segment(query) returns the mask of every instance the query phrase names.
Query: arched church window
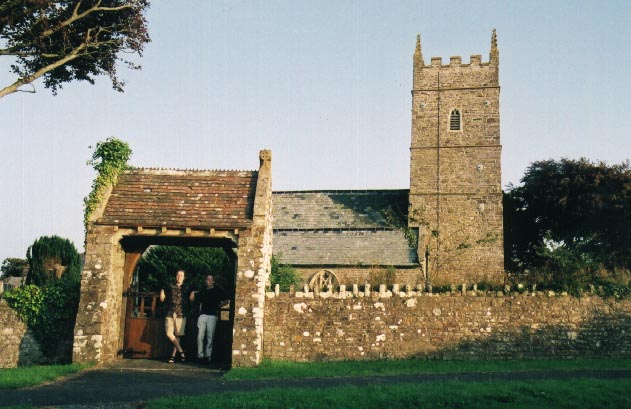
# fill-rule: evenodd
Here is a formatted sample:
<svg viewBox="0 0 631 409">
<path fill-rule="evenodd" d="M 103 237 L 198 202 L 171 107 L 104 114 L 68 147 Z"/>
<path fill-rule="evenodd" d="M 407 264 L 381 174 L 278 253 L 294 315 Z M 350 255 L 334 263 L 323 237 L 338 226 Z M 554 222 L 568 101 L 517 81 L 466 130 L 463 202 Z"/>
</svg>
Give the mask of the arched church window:
<svg viewBox="0 0 631 409">
<path fill-rule="evenodd" d="M 458 131 L 462 130 L 462 126 L 461 115 L 460 111 L 457 109 L 453 109 L 450 114 L 450 131 Z"/>
</svg>

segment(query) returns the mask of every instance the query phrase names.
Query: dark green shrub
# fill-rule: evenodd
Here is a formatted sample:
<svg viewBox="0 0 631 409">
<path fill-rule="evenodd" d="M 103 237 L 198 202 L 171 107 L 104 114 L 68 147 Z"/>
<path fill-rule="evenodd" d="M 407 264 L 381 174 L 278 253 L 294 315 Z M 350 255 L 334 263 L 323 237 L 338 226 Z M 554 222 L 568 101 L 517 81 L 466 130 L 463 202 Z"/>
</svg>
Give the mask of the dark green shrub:
<svg viewBox="0 0 631 409">
<path fill-rule="evenodd" d="M 291 284 L 298 288 L 303 282 L 302 278 L 299 274 L 291 265 L 283 264 L 281 259 L 282 255 L 273 255 L 271 261 L 271 271 L 269 280 L 271 289 L 274 289 L 275 285 L 279 283 L 280 291 L 286 292 L 289 291 Z"/>
<path fill-rule="evenodd" d="M 65 267 L 63 276 L 72 281 L 78 281 L 80 277 L 81 262 L 80 257 L 73 243 L 67 239 L 56 236 L 44 236 L 37 239 L 27 250 L 27 259 L 30 269 L 27 279 L 27 284 L 34 284 L 40 286 L 44 285 L 54 278 L 54 267 L 57 265 Z"/>
</svg>

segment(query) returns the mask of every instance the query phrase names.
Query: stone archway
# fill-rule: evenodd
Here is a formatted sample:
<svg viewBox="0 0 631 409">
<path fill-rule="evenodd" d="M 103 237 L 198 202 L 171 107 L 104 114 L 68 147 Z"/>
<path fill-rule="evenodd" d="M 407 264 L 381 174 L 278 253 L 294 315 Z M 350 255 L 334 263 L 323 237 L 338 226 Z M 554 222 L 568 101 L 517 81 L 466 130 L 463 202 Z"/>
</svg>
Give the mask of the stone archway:
<svg viewBox="0 0 631 409">
<path fill-rule="evenodd" d="M 86 251 L 81 283 L 81 295 L 74 336 L 73 361 L 88 361 L 105 362 L 114 360 L 122 346 L 122 332 L 124 325 L 123 293 L 129 286 L 131 274 L 143 251 L 151 244 L 182 243 L 202 240 L 236 250 L 235 259 L 236 268 L 234 328 L 232 365 L 237 366 L 252 366 L 260 363 L 263 331 L 264 287 L 269 274 L 272 249 L 271 204 L 271 151 L 261 151 L 259 171 L 199 171 L 152 169 L 136 169 L 124 172 L 91 219 L 86 236 Z"/>
</svg>

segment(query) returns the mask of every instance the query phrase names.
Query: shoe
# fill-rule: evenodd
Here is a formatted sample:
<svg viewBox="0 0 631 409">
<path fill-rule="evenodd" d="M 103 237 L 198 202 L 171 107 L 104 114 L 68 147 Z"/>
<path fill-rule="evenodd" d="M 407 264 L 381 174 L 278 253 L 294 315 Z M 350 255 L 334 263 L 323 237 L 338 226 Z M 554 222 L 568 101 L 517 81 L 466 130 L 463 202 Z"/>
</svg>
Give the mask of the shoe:
<svg viewBox="0 0 631 409">
<path fill-rule="evenodd" d="M 180 355 L 180 362 L 185 363 L 186 361 L 186 357 L 184 352 L 181 352 Z"/>
<path fill-rule="evenodd" d="M 172 355 L 167 362 L 170 364 L 174 364 L 175 362 L 175 357 L 176 356 Z"/>
</svg>

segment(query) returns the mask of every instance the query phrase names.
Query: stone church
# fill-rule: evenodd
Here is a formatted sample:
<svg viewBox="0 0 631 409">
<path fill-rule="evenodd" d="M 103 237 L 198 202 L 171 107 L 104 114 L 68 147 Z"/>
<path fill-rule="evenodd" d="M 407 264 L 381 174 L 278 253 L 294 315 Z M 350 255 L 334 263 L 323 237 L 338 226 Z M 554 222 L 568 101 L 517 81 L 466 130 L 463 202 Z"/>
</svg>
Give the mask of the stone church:
<svg viewBox="0 0 631 409">
<path fill-rule="evenodd" d="M 471 284 L 485 282 L 496 283 L 502 280 L 503 264 L 503 239 L 499 94 L 499 54 L 496 34 L 493 30 L 489 61 L 484 63 L 480 55 L 471 55 L 468 65 L 458 56 L 450 58 L 449 64 L 443 64 L 440 57 L 431 58 L 430 64 L 425 63 L 419 35 L 413 59 L 413 71 L 410 182 L 410 190 L 318 191 L 273 192 L 273 227 L 274 253 L 296 268 L 314 284 L 335 281 L 339 284 L 360 284 L 385 278 L 400 284 L 419 285 Z M 399 217 L 399 224 L 385 215 Z M 406 232 L 417 238 L 407 241 Z"/>
<path fill-rule="evenodd" d="M 500 124 L 499 119 L 499 56 L 496 35 L 493 31 L 489 61 L 483 63 L 480 55 L 472 55 L 468 64 L 453 56 L 445 66 L 440 58 L 432 58 L 429 65 L 424 60 L 419 36 L 414 54 L 413 69 L 410 190 L 312 191 L 272 192 L 272 152 L 261 150 L 258 171 L 131 169 L 120 174 L 116 183 L 108 189 L 87 222 L 85 260 L 81 280 L 81 295 L 74 334 L 73 361 L 110 361 L 120 356 L 158 358 L 168 349 L 157 309 L 157 293 L 139 293 L 132 288 L 133 273 L 144 252 L 152 245 L 218 247 L 225 251 L 234 270 L 234 290 L 229 309 L 217 324 L 226 359 L 236 366 L 258 365 L 263 356 L 265 303 L 272 255 L 295 267 L 314 288 L 337 289 L 336 285 L 394 284 L 414 286 L 495 283 L 502 281 L 503 259 Z"/>
</svg>

